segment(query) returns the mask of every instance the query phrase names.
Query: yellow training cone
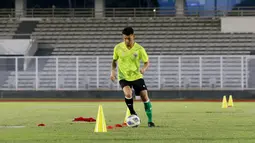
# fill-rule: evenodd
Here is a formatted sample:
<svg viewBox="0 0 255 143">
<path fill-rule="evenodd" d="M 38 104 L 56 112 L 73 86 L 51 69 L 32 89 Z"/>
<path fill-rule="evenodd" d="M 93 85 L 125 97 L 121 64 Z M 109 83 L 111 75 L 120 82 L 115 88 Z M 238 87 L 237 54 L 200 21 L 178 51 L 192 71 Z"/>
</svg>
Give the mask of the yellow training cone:
<svg viewBox="0 0 255 143">
<path fill-rule="evenodd" d="M 97 116 L 95 130 L 94 128 L 94 132 L 107 132 L 107 129 L 105 120 L 103 110 L 102 105 L 99 105 Z"/>
<path fill-rule="evenodd" d="M 234 106 L 233 103 L 232 95 L 230 95 L 229 98 L 228 103 L 228 107 L 233 107 Z"/>
<path fill-rule="evenodd" d="M 226 96 L 223 96 L 222 104 L 222 108 L 227 108 L 228 105 L 227 104 Z"/>
<path fill-rule="evenodd" d="M 127 107 L 126 113 L 123 124 L 126 124 L 126 120 L 131 114 L 130 115 L 130 111 Z"/>
</svg>

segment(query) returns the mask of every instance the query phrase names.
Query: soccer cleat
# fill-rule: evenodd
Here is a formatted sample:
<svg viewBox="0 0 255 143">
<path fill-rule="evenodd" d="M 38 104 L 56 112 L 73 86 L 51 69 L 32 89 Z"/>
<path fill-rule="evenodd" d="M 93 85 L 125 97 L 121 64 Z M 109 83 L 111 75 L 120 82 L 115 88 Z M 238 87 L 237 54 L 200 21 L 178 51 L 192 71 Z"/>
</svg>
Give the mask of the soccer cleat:
<svg viewBox="0 0 255 143">
<path fill-rule="evenodd" d="M 155 127 L 155 124 L 152 122 L 148 122 L 148 127 Z"/>
</svg>

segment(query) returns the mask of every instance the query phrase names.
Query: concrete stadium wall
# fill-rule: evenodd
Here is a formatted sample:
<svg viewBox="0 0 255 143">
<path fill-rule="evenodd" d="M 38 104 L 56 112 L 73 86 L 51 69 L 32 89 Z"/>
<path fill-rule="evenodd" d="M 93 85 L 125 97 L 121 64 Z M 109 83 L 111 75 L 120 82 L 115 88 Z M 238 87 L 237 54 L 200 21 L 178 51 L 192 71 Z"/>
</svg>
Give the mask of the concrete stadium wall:
<svg viewBox="0 0 255 143">
<path fill-rule="evenodd" d="M 1 91 L 0 94 L 0 99 L 11 98 L 27 99 L 30 98 L 44 98 L 42 99 L 48 98 L 75 99 L 100 99 L 104 100 L 111 99 L 123 99 L 124 97 L 122 91 L 16 91 L 18 92 L 10 91 Z M 214 100 L 221 100 L 224 95 L 232 95 L 234 99 L 242 99 L 244 100 L 255 99 L 255 91 L 191 91 L 185 90 L 187 91 L 149 91 L 149 95 L 151 99 L 160 100 Z"/>
<path fill-rule="evenodd" d="M 254 29 L 255 21 L 255 17 L 221 17 L 221 31 L 224 32 L 255 32 L 255 27 Z"/>
<path fill-rule="evenodd" d="M 34 40 L 30 39 L 0 39 L 0 54 L 3 55 L 18 55 L 31 56 L 35 53 L 37 49 L 37 45 L 32 43 L 34 43 Z M 33 48 L 32 46 L 33 44 Z M 28 52 L 30 53 L 27 53 Z"/>
</svg>

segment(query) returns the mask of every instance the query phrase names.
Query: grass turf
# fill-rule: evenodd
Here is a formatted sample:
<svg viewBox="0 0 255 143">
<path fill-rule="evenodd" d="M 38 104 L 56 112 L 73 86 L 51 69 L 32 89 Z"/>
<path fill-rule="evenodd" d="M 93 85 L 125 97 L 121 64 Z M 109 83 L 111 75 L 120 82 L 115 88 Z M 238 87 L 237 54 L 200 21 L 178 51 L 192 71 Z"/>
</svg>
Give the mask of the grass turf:
<svg viewBox="0 0 255 143">
<path fill-rule="evenodd" d="M 96 117 L 99 104 L 102 104 L 107 125 L 113 125 L 122 123 L 125 115 L 126 107 L 124 102 L 62 102 L 0 102 L 0 126 L 27 126 L 24 128 L 0 128 L 0 143 L 80 143 L 88 142 L 93 143 L 102 142 L 106 143 L 111 142 L 132 142 L 147 143 L 151 142 L 200 143 L 224 143 L 255 142 L 255 109 L 255 104 L 241 102 L 235 103 L 235 107 L 225 109 L 221 109 L 221 103 L 217 102 L 153 102 L 153 115 L 155 124 L 160 127 L 152 128 L 147 128 L 147 118 L 144 109 L 143 103 L 135 102 L 135 108 L 142 121 L 141 127 L 135 128 L 129 128 L 127 127 L 109 130 L 107 133 L 93 133 L 95 123 L 71 123 L 74 117 Z M 45 123 L 46 127 L 37 127 L 38 123 Z"/>
</svg>

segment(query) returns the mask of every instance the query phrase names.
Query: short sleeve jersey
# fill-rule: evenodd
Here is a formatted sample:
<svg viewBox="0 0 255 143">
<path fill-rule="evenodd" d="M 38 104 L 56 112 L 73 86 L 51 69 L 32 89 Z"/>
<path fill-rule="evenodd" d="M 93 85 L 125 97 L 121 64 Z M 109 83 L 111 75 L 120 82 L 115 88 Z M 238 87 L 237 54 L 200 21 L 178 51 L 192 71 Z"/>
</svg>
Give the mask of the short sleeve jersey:
<svg viewBox="0 0 255 143">
<path fill-rule="evenodd" d="M 137 43 L 135 43 L 133 47 L 130 49 L 127 48 L 124 42 L 122 42 L 118 44 L 114 47 L 113 58 L 113 60 L 117 60 L 118 70 L 118 80 L 122 80 L 123 79 L 129 81 L 133 81 L 138 79 L 143 78 L 143 76 L 140 72 L 140 61 L 144 62 L 148 62 L 148 56 L 145 50 L 142 46 Z"/>
</svg>

